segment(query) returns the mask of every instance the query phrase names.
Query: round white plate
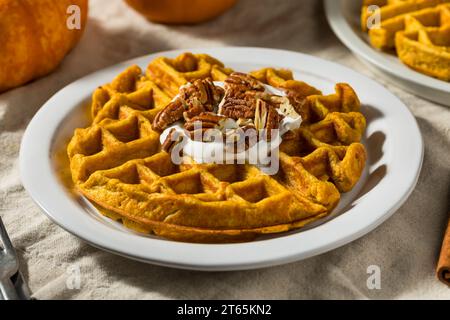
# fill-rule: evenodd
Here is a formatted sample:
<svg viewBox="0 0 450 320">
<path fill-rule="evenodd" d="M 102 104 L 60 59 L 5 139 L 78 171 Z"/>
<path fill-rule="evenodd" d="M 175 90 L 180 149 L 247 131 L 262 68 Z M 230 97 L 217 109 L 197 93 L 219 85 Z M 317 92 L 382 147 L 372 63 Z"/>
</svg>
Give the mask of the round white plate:
<svg viewBox="0 0 450 320">
<path fill-rule="evenodd" d="M 382 86 L 370 79 L 342 66 L 307 55 L 279 50 L 243 47 L 239 48 L 210 48 L 162 52 L 125 62 L 84 77 L 63 89 L 51 98 L 34 117 L 25 133 L 22 143 L 20 157 L 20 166 L 23 184 L 33 199 L 52 220 L 66 230 L 99 248 L 134 259 L 150 263 L 180 268 L 203 270 L 232 270 L 257 268 L 282 264 L 310 257 L 336 248 L 360 237 L 375 228 L 395 212 L 411 193 L 418 179 L 423 157 L 423 143 L 419 129 L 414 118 L 402 102 Z M 90 203 L 82 198 L 71 194 L 58 177 L 58 162 L 54 161 L 56 152 L 63 152 L 75 128 L 89 125 L 85 116 L 93 89 L 110 81 L 122 70 L 133 63 L 145 68 L 149 62 L 159 55 L 174 57 L 185 51 L 210 54 L 236 70 L 246 72 L 268 66 L 292 69 L 296 78 L 301 79 L 319 88 L 327 94 L 334 93 L 334 84 L 340 82 L 350 83 L 358 94 L 363 104 L 362 110 L 368 121 L 368 127 L 363 141 L 367 148 L 368 158 L 366 169 L 360 181 L 353 191 L 343 196 L 340 205 L 331 216 L 306 229 L 261 239 L 248 243 L 218 245 L 181 243 L 135 233 L 100 215 Z"/>
<path fill-rule="evenodd" d="M 450 83 L 422 74 L 408 67 L 401 62 L 397 56 L 379 51 L 373 48 L 369 43 L 367 34 L 361 31 L 360 23 L 361 5 L 362 1 L 348 0 L 324 0 L 326 13 L 329 22 L 334 32 L 346 46 L 364 62 L 378 75 L 382 77 L 407 91 L 443 105 L 450 106 Z"/>
</svg>

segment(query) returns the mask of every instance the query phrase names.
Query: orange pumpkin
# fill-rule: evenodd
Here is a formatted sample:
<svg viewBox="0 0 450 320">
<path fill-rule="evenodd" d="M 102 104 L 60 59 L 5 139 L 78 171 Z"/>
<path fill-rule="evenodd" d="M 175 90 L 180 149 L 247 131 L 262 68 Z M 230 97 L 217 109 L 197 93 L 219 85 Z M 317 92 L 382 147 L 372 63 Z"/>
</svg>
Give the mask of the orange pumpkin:
<svg viewBox="0 0 450 320">
<path fill-rule="evenodd" d="M 78 42 L 83 32 L 87 17 L 88 0 L 0 0 L 0 92 L 22 85 L 36 78 L 46 75 L 55 69 L 66 55 Z"/>
<path fill-rule="evenodd" d="M 237 0 L 125 0 L 128 4 L 147 18 L 152 21 L 160 23 L 173 24 L 191 24 L 203 22 L 215 18 L 233 6 Z"/>
</svg>

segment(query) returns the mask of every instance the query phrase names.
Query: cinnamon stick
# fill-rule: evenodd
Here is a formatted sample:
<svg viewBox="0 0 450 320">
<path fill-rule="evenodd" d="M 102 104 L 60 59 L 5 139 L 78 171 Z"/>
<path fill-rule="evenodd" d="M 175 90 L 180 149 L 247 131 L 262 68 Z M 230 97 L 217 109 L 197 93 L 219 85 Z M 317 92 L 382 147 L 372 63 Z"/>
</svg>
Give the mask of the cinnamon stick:
<svg viewBox="0 0 450 320">
<path fill-rule="evenodd" d="M 447 229 L 445 233 L 441 250 L 440 256 L 437 267 L 437 275 L 440 281 L 441 281 L 449 286 L 450 286 L 450 218 L 449 220 L 447 228 Z"/>
</svg>

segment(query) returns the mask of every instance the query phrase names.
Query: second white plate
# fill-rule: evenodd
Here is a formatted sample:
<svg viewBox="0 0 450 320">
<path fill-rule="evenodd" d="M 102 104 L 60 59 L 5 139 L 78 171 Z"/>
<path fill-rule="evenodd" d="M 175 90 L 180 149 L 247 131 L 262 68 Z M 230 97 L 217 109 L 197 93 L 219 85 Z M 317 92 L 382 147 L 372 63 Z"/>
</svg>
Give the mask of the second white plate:
<svg viewBox="0 0 450 320">
<path fill-rule="evenodd" d="M 423 143 L 416 121 L 405 105 L 381 85 L 370 79 L 340 65 L 310 56 L 289 51 L 255 48 L 206 48 L 162 52 L 129 61 L 97 72 L 73 83 L 60 91 L 45 104 L 32 120 L 23 138 L 20 156 L 20 170 L 25 188 L 50 219 L 71 233 L 100 248 L 140 261 L 179 268 L 203 270 L 226 270 L 249 269 L 281 264 L 303 259 L 334 249 L 360 237 L 373 229 L 392 215 L 407 198 L 414 188 L 420 172 L 423 155 Z M 93 90 L 98 86 L 111 81 L 117 74 L 131 64 L 138 64 L 144 69 L 149 62 L 159 56 L 174 57 L 185 51 L 210 54 L 236 70 L 246 72 L 269 66 L 292 69 L 297 79 L 305 81 L 329 94 L 334 92 L 334 85 L 339 82 L 346 82 L 353 86 L 363 103 L 362 111 L 369 123 L 363 141 L 368 153 L 368 161 L 364 174 L 353 191 L 343 196 L 340 205 L 331 216 L 305 229 L 275 236 L 248 243 L 212 245 L 204 244 L 181 243 L 135 233 L 100 215 L 93 206 L 82 198 L 69 192 L 59 177 L 61 168 L 58 154 L 64 155 L 66 146 L 75 128 L 90 125 L 85 117 Z"/>
<path fill-rule="evenodd" d="M 342 42 L 377 74 L 405 90 L 432 101 L 448 106 L 450 106 L 450 83 L 427 76 L 407 67 L 395 55 L 384 53 L 373 48 L 369 45 L 367 35 L 361 31 L 360 20 L 362 1 L 348 0 L 324 0 L 326 13 L 329 22 L 333 30 Z"/>
</svg>

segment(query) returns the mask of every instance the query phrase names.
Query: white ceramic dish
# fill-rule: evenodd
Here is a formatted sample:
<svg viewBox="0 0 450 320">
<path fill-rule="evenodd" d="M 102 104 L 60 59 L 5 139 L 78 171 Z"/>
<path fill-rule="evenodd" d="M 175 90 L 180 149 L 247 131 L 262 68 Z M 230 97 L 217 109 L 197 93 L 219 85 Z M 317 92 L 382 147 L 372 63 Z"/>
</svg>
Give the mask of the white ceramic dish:
<svg viewBox="0 0 450 320">
<path fill-rule="evenodd" d="M 368 36 L 360 28 L 361 1 L 349 0 L 325 0 L 325 9 L 328 20 L 334 32 L 346 46 L 364 62 L 378 75 L 409 92 L 435 102 L 448 106 L 450 106 L 450 83 L 422 74 L 409 68 L 400 61 L 395 55 L 381 52 L 371 47 L 368 41 Z"/>
<path fill-rule="evenodd" d="M 310 83 L 327 93 L 334 93 L 334 83 L 345 82 L 351 84 L 359 95 L 363 105 L 362 111 L 368 119 L 368 126 L 364 140 L 368 153 L 368 162 L 362 178 L 353 191 L 343 196 L 339 206 L 330 217 L 306 229 L 279 235 L 249 243 L 216 245 L 181 243 L 135 233 L 100 215 L 89 202 L 68 192 L 60 179 L 55 154 L 63 151 L 75 128 L 88 125 L 85 115 L 92 91 L 99 85 L 109 82 L 124 68 L 134 63 L 144 68 L 154 58 L 161 55 L 173 57 L 187 50 L 164 52 L 135 59 L 97 72 L 75 82 L 60 91 L 45 104 L 32 120 L 23 138 L 20 156 L 20 166 L 23 184 L 33 199 L 52 220 L 66 230 L 99 248 L 134 259 L 150 263 L 180 268 L 203 270 L 226 270 L 249 269 L 277 265 L 307 258 L 336 248 L 362 236 L 379 225 L 395 212 L 411 193 L 418 179 L 423 157 L 423 142 L 416 121 L 403 103 L 378 83 L 345 67 L 307 55 L 279 50 L 255 48 L 210 48 L 189 50 L 196 53 L 203 52 L 212 55 L 234 69 L 246 72 L 266 66 L 271 66 L 292 69 L 296 77 Z"/>
</svg>

